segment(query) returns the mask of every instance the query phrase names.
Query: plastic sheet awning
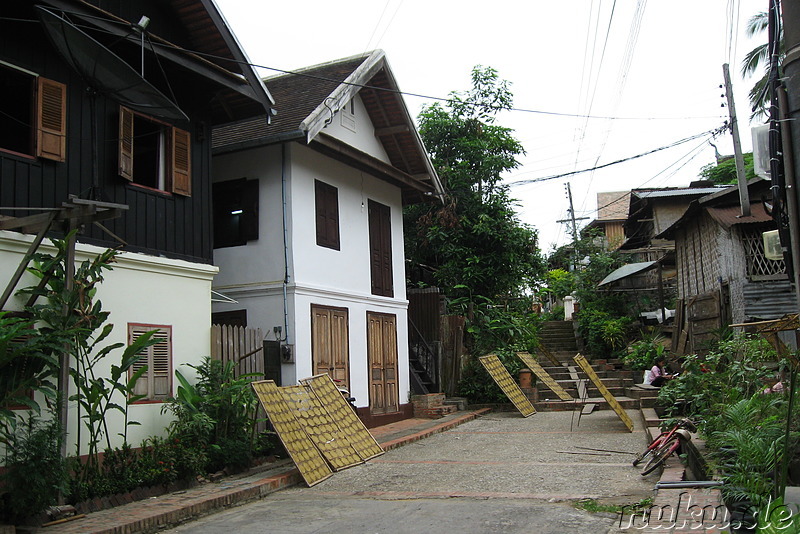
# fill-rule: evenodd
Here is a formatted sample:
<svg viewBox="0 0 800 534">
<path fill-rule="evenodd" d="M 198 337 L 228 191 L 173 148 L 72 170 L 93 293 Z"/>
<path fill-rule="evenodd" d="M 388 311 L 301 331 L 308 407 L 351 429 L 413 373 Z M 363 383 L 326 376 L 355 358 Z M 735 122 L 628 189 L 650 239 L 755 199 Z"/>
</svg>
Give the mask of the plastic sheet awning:
<svg viewBox="0 0 800 534">
<path fill-rule="evenodd" d="M 658 263 L 657 261 L 651 261 L 647 262 L 643 262 L 627 264 L 615 270 L 603 279 L 597 286 L 600 287 L 623 279 L 646 271 L 656 267 Z"/>
</svg>

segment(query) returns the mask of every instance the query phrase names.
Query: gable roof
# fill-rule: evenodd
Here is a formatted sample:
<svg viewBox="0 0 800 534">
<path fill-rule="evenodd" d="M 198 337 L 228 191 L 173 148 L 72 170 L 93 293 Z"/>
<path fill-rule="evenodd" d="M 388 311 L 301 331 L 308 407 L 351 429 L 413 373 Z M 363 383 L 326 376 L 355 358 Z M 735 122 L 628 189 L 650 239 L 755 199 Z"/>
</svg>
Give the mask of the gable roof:
<svg viewBox="0 0 800 534">
<path fill-rule="evenodd" d="M 219 87 L 214 98 L 208 104 L 209 115 L 214 125 L 270 112 L 273 100 L 245 54 L 213 0 L 162 0 L 161 4 L 169 15 L 166 20 L 155 18 L 145 32 L 149 41 L 147 51 L 156 54 L 159 58 L 199 75 Z M 130 28 L 137 26 L 137 21 L 124 19 L 119 15 L 103 9 L 85 0 L 40 0 L 41 3 L 68 13 L 71 18 L 80 20 L 83 29 L 91 32 L 95 35 L 104 35 L 117 46 L 141 48 L 140 34 Z M 165 39 L 158 31 L 164 32 L 167 27 L 173 27 L 176 23 L 184 29 L 178 42 Z"/>
<path fill-rule="evenodd" d="M 444 192 L 442 186 L 403 99 L 383 51 L 370 52 L 310 67 L 265 79 L 265 83 L 275 98 L 277 113 L 268 126 L 262 117 L 223 126 L 213 131 L 212 147 L 216 154 L 289 141 L 302 141 L 316 149 L 396 183 L 402 188 L 404 202 L 413 202 L 430 195 L 441 197 Z M 326 134 L 323 130 L 335 113 L 344 107 L 356 94 L 360 96 L 375 130 L 375 134 L 391 162 L 389 165 Z"/>
<path fill-rule="evenodd" d="M 726 228 L 736 225 L 768 222 L 774 219 L 764 210 L 761 200 L 750 200 L 751 215 L 747 217 L 742 217 L 739 203 L 739 190 L 738 185 L 732 185 L 697 199 L 693 200 L 681 218 L 655 237 L 670 239 L 674 239 L 675 232 L 684 225 L 700 211 L 705 209 L 716 222 Z M 757 177 L 748 181 L 747 185 L 751 198 L 754 199 L 760 193 L 768 193 L 771 181 Z"/>
</svg>

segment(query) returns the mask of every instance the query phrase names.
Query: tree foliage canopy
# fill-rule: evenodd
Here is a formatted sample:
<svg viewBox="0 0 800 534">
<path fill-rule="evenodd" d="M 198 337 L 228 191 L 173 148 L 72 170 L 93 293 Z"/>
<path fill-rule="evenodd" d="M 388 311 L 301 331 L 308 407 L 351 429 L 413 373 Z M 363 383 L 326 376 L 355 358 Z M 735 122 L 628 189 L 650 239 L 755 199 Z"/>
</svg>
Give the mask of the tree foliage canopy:
<svg viewBox="0 0 800 534">
<path fill-rule="evenodd" d="M 517 157 L 525 151 L 510 129 L 495 124 L 498 112 L 511 108 L 512 96 L 507 82 L 499 79 L 494 69 L 477 66 L 472 71 L 472 89 L 465 92 L 453 92 L 447 102 L 426 106 L 418 116 L 420 134 L 449 193 L 443 203 L 412 206 L 406 209 L 406 255 L 412 266 L 408 273 L 413 284 L 422 284 L 424 280 L 415 267 L 422 265 L 433 271 L 433 280 L 429 281 L 443 287 L 449 295 L 490 298 L 518 295 L 531 279 L 542 272 L 543 263 L 537 244 L 537 235 L 534 229 L 519 222 L 506 186 L 501 183 L 501 174 L 518 166 Z"/>
<path fill-rule="evenodd" d="M 704 166 L 700 171 L 700 176 L 705 179 L 709 180 L 718 185 L 737 184 L 737 178 L 735 160 L 733 157 L 727 157 L 718 163 Z M 748 180 L 755 177 L 753 158 L 753 152 L 743 154 L 745 166 L 745 175 Z"/>
</svg>

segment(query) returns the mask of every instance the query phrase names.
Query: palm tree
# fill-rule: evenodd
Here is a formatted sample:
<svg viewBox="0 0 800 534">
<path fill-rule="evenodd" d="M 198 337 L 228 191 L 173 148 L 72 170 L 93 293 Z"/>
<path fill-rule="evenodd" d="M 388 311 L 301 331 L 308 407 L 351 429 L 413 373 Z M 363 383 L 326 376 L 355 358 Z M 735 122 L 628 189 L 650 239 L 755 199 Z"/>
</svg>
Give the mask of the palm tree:
<svg viewBox="0 0 800 534">
<path fill-rule="evenodd" d="M 752 110 L 751 121 L 768 116 L 768 111 L 770 104 L 770 94 L 768 90 L 770 57 L 768 42 L 756 47 L 747 54 L 742 62 L 741 73 L 743 77 L 749 77 L 755 75 L 762 68 L 763 74 L 756 82 L 749 92 L 749 98 Z M 748 20 L 746 31 L 747 37 L 753 37 L 768 31 L 768 12 L 764 11 L 754 15 Z M 783 34 L 783 27 L 780 28 L 778 51 L 779 55 L 779 64 L 782 63 L 785 53 Z"/>
</svg>

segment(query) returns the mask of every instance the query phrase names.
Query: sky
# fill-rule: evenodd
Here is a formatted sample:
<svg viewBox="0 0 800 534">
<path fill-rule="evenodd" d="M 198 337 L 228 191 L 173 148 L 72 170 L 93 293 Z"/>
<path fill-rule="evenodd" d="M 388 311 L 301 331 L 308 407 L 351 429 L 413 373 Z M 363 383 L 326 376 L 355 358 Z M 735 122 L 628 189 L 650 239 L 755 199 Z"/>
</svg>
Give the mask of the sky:
<svg viewBox="0 0 800 534">
<path fill-rule="evenodd" d="M 747 51 L 766 41 L 766 34 L 750 40 L 745 35 L 746 22 L 754 13 L 767 10 L 769 0 L 548 0 L 495 0 L 491 2 L 436 0 L 360 0 L 276 2 L 254 2 L 250 0 L 215 0 L 250 60 L 264 77 L 382 48 L 412 115 L 453 91 L 465 91 L 471 88 L 470 73 L 475 65 L 490 66 L 511 83 L 515 109 L 498 114 L 497 124 L 511 128 L 527 152 L 519 157 L 520 166 L 503 176 L 510 189 L 520 221 L 537 229 L 543 252 L 571 241 L 569 226 L 556 221 L 569 219 L 568 183 L 579 228 L 597 217 L 597 193 L 645 187 L 682 187 L 697 179 L 701 167 L 715 162 L 715 144 L 720 154 L 733 154 L 732 137 L 728 131 L 714 139 L 704 134 L 722 126 L 730 114 L 724 94 L 723 64 L 729 63 L 738 125 L 744 151 L 752 150 L 747 93 L 755 80 L 741 78 L 740 63 Z M 613 162 L 656 151 L 620 164 Z"/>
</svg>

